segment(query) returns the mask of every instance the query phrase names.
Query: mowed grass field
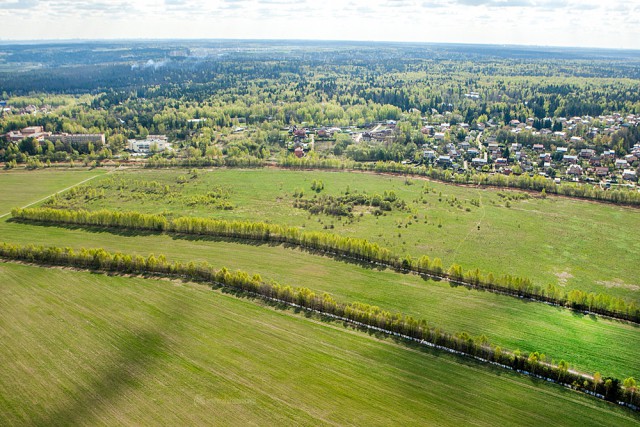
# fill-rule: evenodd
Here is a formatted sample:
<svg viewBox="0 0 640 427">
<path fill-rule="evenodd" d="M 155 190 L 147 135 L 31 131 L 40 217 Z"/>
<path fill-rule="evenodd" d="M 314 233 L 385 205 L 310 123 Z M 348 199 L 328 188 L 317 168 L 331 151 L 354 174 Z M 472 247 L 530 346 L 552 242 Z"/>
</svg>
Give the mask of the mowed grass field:
<svg viewBox="0 0 640 427">
<path fill-rule="evenodd" d="M 44 170 L 30 171 L 20 170 L 0 171 L 0 216 L 9 213 L 12 208 L 21 207 L 39 200 L 63 189 L 88 179 L 106 174 L 106 171 L 98 169 L 92 170 L 83 169 L 67 170 L 45 169 Z"/>
<path fill-rule="evenodd" d="M 452 186 L 418 179 L 350 172 L 292 171 L 270 169 L 252 170 L 221 169 L 200 171 L 194 179 L 186 169 L 175 170 L 144 170 L 119 172 L 101 180 L 91 181 L 90 186 L 105 190 L 104 197 L 91 200 L 81 197 L 71 201 L 72 207 L 103 208 L 257 221 L 258 220 L 301 227 L 308 230 L 322 230 L 371 240 L 400 253 L 416 256 L 440 257 L 446 267 L 455 262 L 466 268 L 478 268 L 498 274 L 510 274 L 528 277 L 541 286 L 549 283 L 630 298 L 640 302 L 640 284 L 637 273 L 640 245 L 636 232 L 640 226 L 640 209 L 549 196 L 545 199 L 535 196 L 513 200 L 526 193 Z M 324 188 L 320 195 L 342 196 L 346 191 L 373 194 L 393 191 L 408 205 L 408 210 L 388 212 L 386 216 L 377 217 L 361 208 L 353 221 L 325 215 L 311 215 L 305 210 L 293 207 L 295 191 L 303 189 L 305 199 L 315 194 L 311 187 L 314 180 L 322 181 Z M 206 204 L 193 202 L 193 198 L 218 189 L 228 190 L 233 210 L 221 210 Z M 162 194 L 146 196 L 130 190 L 154 181 L 169 188 L 169 196 Z M 129 181 L 130 188 L 122 191 L 107 183 L 110 177 Z M 186 182 L 178 184 L 181 176 Z"/>
<path fill-rule="evenodd" d="M 621 378 L 631 376 L 640 377 L 640 363 L 637 357 L 637 350 L 640 346 L 640 327 L 632 324 L 574 313 L 569 310 L 514 298 L 423 279 L 415 275 L 375 269 L 367 265 L 359 265 L 282 246 L 194 238 L 194 236 L 160 235 L 153 233 L 125 233 L 115 234 L 109 230 L 41 226 L 0 221 L 0 230 L 4 241 L 25 244 L 53 245 L 78 249 L 84 247 L 100 247 L 113 252 L 118 251 L 146 256 L 164 254 L 169 260 L 207 262 L 215 266 L 261 274 L 266 279 L 273 279 L 285 284 L 308 287 L 317 292 L 328 292 L 340 301 L 359 301 L 426 319 L 431 323 L 452 332 L 466 331 L 474 336 L 485 334 L 491 342 L 509 350 L 540 351 L 557 362 L 564 359 L 583 372 L 592 373 L 596 371 Z"/>
<path fill-rule="evenodd" d="M 109 276 L 0 262 L 0 340 L 0 424 L 5 425 L 121 425 L 453 425 L 548 425 L 611 426 L 638 425 L 637 415 L 616 406 L 547 383 L 444 354 L 398 345 L 388 338 L 380 340 L 336 323 L 325 323 L 287 310 L 281 311 L 198 285 L 171 281 Z"/>
</svg>

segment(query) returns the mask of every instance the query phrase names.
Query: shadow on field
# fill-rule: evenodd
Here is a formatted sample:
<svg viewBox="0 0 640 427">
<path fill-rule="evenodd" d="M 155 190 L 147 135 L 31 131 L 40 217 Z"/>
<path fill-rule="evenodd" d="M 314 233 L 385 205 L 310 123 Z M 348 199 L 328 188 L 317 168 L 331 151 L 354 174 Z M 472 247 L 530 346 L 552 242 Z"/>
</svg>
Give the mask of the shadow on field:
<svg viewBox="0 0 640 427">
<path fill-rule="evenodd" d="M 112 404 L 126 394 L 129 389 L 135 388 L 147 379 L 148 375 L 156 368 L 167 352 L 167 335 L 179 335 L 184 320 L 189 310 L 184 300 L 180 300 L 180 304 L 169 307 L 165 310 L 158 310 L 161 314 L 154 324 L 142 328 L 130 330 L 114 345 L 115 349 L 108 359 L 108 365 L 101 371 L 92 375 L 88 383 L 66 392 L 68 400 L 61 402 L 53 402 L 59 407 L 53 407 L 39 419 L 35 420 L 33 425 L 41 426 L 91 424 Z"/>
<path fill-rule="evenodd" d="M 251 240 L 247 239 L 199 235 L 194 235 L 175 233 L 165 233 L 174 239 L 195 242 L 202 241 L 206 242 L 231 243 L 259 247 L 263 246 L 274 247 L 281 247 L 290 250 L 296 250 L 310 254 L 315 256 L 319 256 L 329 258 L 335 261 L 358 266 L 364 269 L 382 271 L 388 268 L 376 264 L 330 253 L 324 251 L 307 248 L 295 244 L 280 242 Z"/>
<path fill-rule="evenodd" d="M 291 250 L 299 250 L 317 256 L 321 256 L 330 258 L 336 261 L 358 266 L 365 269 L 382 271 L 388 268 L 387 267 L 326 252 L 303 247 L 293 244 L 278 242 L 214 236 L 186 234 L 147 230 L 142 230 L 122 229 L 106 227 L 62 224 L 54 224 L 36 221 L 24 221 L 12 218 L 8 222 L 22 223 L 50 228 L 54 228 L 70 230 L 78 230 L 98 234 L 109 234 L 126 237 L 143 237 L 154 236 L 165 234 L 175 240 L 183 240 L 193 242 L 233 243 L 257 247 L 263 246 L 276 247 L 281 247 Z"/>
<path fill-rule="evenodd" d="M 83 231 L 101 234 L 105 233 L 110 234 L 128 237 L 151 236 L 162 234 L 158 231 L 148 230 L 130 230 L 126 229 L 122 230 L 114 228 L 95 226 L 50 223 L 46 222 L 29 220 L 24 220 L 15 218 L 11 218 L 5 222 L 12 223 L 22 224 L 57 229 L 61 229 L 77 231 Z"/>
<path fill-rule="evenodd" d="M 480 369 L 484 372 L 489 372 L 499 377 L 503 376 L 510 377 L 520 377 L 520 375 L 506 370 L 503 368 L 478 361 L 468 356 L 451 353 L 403 338 L 338 319 L 319 313 L 292 306 L 281 302 L 268 300 L 240 290 L 213 285 L 212 288 L 229 295 L 261 304 L 279 311 L 288 311 L 312 320 L 319 321 L 325 324 L 363 333 L 374 339 L 394 344 L 403 348 L 407 348 L 427 356 L 460 366 L 464 366 L 473 369 Z M 414 382 L 417 375 L 403 368 L 399 373 L 406 376 L 406 382 Z M 376 350 L 376 358 L 379 359 L 380 354 L 384 354 L 384 358 L 389 356 L 389 349 L 385 347 L 382 351 Z M 544 384 L 545 380 L 527 377 L 528 381 L 534 384 Z M 443 382 L 441 386 L 444 394 L 449 386 Z"/>
</svg>

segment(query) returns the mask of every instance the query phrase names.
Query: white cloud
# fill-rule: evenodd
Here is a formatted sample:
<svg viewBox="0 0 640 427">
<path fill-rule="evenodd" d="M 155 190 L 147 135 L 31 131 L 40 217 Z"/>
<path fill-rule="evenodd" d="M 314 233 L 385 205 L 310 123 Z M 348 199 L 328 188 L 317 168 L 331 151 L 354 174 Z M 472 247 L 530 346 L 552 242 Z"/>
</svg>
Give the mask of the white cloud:
<svg viewBox="0 0 640 427">
<path fill-rule="evenodd" d="M 0 0 L 0 18 L 3 22 L 2 39 L 103 38 L 269 38 L 445 42 L 614 47 L 640 49 L 639 0 L 611 0 L 605 3 L 598 0 L 325 0 L 27 0 Z"/>
<path fill-rule="evenodd" d="M 40 2 L 39 0 L 0 0 L 0 9 L 9 10 L 30 9 L 38 6 Z"/>
</svg>

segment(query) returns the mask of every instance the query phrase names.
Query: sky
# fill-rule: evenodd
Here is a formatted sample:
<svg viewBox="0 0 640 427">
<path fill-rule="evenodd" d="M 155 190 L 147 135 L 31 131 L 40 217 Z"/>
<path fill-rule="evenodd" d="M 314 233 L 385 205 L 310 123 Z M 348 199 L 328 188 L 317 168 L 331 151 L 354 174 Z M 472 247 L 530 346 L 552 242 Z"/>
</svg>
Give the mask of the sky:
<svg viewBox="0 0 640 427">
<path fill-rule="evenodd" d="M 103 39 L 285 39 L 399 41 L 442 43 L 471 43 L 590 47 L 640 49 L 640 0 L 342 0 L 71 0 L 0 0 L 0 40 Z"/>
</svg>

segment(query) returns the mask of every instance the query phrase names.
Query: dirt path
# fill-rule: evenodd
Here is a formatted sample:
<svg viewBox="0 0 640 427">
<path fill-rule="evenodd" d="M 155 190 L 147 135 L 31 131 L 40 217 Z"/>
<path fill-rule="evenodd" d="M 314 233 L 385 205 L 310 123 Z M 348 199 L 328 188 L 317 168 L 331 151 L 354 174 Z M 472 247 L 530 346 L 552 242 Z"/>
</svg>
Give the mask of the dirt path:
<svg viewBox="0 0 640 427">
<path fill-rule="evenodd" d="M 38 200 L 21 207 L 22 208 L 26 208 L 33 205 L 41 202 L 53 196 L 64 192 L 70 189 L 85 183 L 98 177 L 104 174 L 98 174 L 84 180 L 68 187 L 46 196 Z M 0 219 L 9 215 L 10 215 L 10 212 L 0 215 Z M 111 171 L 106 173 L 109 174 L 114 171 Z"/>
</svg>

